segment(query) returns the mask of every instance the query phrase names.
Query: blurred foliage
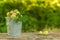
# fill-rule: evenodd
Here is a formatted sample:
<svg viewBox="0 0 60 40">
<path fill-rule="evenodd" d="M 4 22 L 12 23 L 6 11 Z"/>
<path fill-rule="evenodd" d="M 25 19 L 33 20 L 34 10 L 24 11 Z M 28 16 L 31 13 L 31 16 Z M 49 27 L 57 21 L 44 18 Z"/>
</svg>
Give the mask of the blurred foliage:
<svg viewBox="0 0 60 40">
<path fill-rule="evenodd" d="M 38 31 L 44 29 L 45 28 L 49 29 L 48 28 L 54 29 L 52 28 L 60 28 L 60 0 L 4 0 L 0 1 L 0 32 L 7 32 L 6 28 L 6 24 L 5 20 L 6 14 L 7 12 L 14 9 L 18 9 L 21 13 L 23 16 L 22 20 L 23 24 L 22 31 L 25 32 Z"/>
</svg>

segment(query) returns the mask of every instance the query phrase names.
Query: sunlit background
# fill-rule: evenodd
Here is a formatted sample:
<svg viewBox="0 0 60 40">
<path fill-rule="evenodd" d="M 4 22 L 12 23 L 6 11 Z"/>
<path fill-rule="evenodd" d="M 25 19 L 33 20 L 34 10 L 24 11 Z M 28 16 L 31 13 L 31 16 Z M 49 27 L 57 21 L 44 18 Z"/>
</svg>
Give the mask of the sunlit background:
<svg viewBox="0 0 60 40">
<path fill-rule="evenodd" d="M 44 29 L 47 30 L 54 30 L 58 28 L 59 30 L 60 26 L 60 0 L 0 0 L 0 32 L 7 32 L 6 21 L 5 22 L 6 13 L 11 10 L 14 9 L 18 9 L 21 13 L 23 16 L 22 20 L 23 24 L 22 28 L 22 32 L 30 32 L 35 31 L 33 32 L 39 31 Z"/>
</svg>

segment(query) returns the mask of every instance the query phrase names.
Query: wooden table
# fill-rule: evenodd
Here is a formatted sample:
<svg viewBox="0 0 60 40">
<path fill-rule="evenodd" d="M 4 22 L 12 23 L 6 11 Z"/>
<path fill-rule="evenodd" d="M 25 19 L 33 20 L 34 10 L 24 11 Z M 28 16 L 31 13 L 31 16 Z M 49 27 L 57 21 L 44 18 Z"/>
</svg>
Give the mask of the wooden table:
<svg viewBox="0 0 60 40">
<path fill-rule="evenodd" d="M 60 35 L 52 34 L 47 35 L 49 36 L 45 36 L 34 33 L 22 33 L 22 35 L 17 37 L 12 37 L 8 35 L 6 34 L 8 33 L 0 33 L 0 40 L 60 40 Z"/>
</svg>

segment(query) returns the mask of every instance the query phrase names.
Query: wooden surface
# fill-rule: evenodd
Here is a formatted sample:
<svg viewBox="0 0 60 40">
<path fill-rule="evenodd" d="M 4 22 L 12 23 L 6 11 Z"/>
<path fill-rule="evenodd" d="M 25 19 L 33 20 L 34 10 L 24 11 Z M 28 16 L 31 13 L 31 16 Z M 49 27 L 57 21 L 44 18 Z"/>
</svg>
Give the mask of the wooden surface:
<svg viewBox="0 0 60 40">
<path fill-rule="evenodd" d="M 40 35 L 35 33 L 22 33 L 21 36 L 13 37 L 12 37 L 8 35 L 6 34 L 8 33 L 0 33 L 0 40 L 60 40 L 60 34 L 50 34 L 47 36 Z"/>
</svg>

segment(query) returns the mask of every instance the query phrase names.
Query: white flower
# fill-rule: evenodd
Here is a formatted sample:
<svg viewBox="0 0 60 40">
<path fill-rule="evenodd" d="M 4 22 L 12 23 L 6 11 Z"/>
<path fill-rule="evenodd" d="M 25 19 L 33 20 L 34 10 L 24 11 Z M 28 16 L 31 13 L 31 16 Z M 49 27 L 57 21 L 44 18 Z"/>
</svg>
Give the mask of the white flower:
<svg viewBox="0 0 60 40">
<path fill-rule="evenodd" d="M 7 16 L 9 16 L 9 12 L 7 12 Z"/>
<path fill-rule="evenodd" d="M 40 31 L 39 34 L 42 34 L 42 31 Z"/>
<path fill-rule="evenodd" d="M 10 10 L 10 14 L 13 14 L 14 13 L 13 9 L 11 12 Z"/>
<path fill-rule="evenodd" d="M 18 15 L 15 13 L 11 14 L 14 15 Z"/>
<path fill-rule="evenodd" d="M 16 13 L 21 13 L 16 9 L 13 11 Z"/>
<path fill-rule="evenodd" d="M 11 17 L 11 18 L 15 18 L 16 16 L 16 14 L 12 14 Z"/>
<path fill-rule="evenodd" d="M 44 31 L 43 34 L 47 34 L 48 36 L 48 31 Z"/>
<path fill-rule="evenodd" d="M 14 10 L 13 10 L 7 13 L 7 17 L 12 18 L 17 18 L 17 16 L 19 20 L 19 17 L 23 17 L 22 16 L 18 10 L 16 9 Z"/>
</svg>

